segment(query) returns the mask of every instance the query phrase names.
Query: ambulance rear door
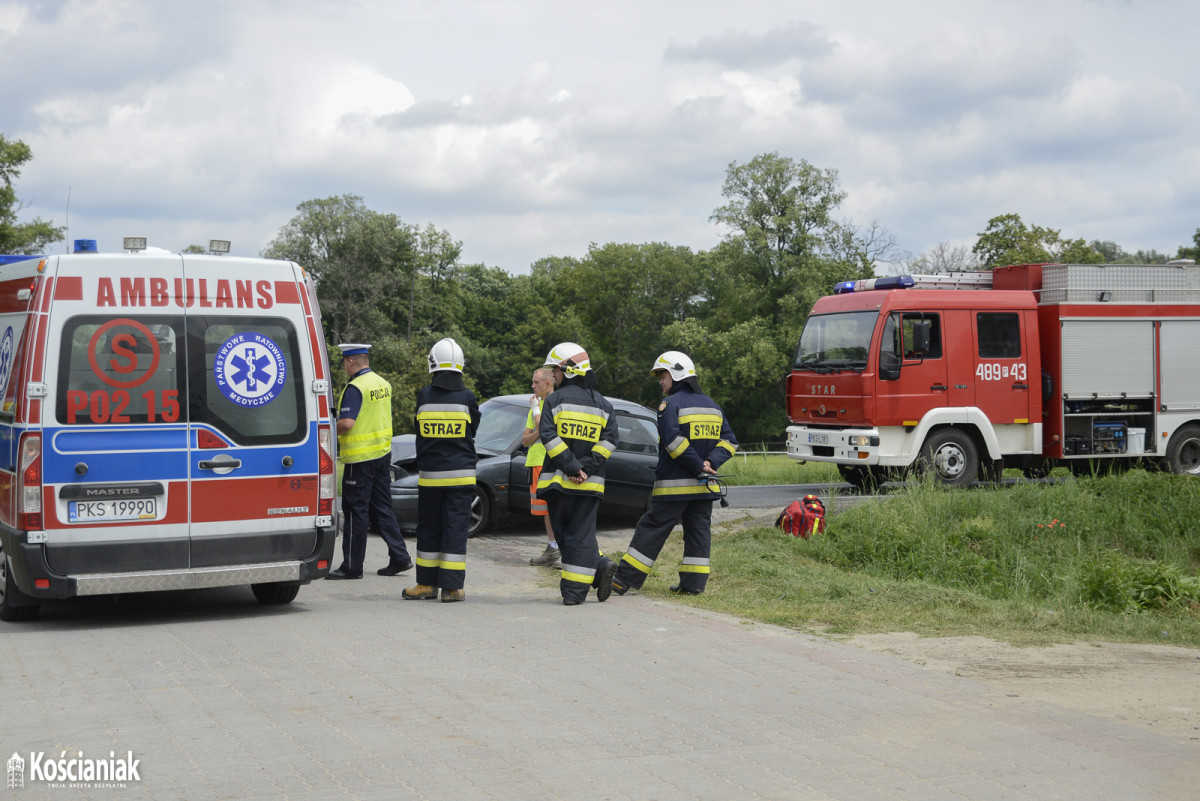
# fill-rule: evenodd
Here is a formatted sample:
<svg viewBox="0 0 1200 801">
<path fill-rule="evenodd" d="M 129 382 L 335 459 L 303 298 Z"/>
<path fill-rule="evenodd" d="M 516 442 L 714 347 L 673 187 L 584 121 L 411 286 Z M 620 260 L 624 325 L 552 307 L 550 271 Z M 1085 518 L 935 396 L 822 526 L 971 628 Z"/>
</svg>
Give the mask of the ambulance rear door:
<svg viewBox="0 0 1200 801">
<path fill-rule="evenodd" d="M 181 257 L 168 255 L 89 254 L 48 258 L 44 286 L 38 298 L 35 333 L 29 346 L 35 364 L 26 392 L 33 422 L 41 422 L 45 555 L 49 569 L 67 576 L 188 568 L 191 562 L 188 428 L 185 416 L 187 385 L 184 309 L 175 299 L 185 286 Z"/>
<path fill-rule="evenodd" d="M 191 567 L 246 565 L 298 560 L 310 556 L 317 545 L 320 449 L 317 432 L 321 383 L 316 378 L 327 378 L 327 371 L 314 361 L 315 326 L 305 304 L 306 292 L 299 268 L 291 263 L 222 257 L 184 256 L 185 282 L 194 295 L 186 301 L 189 431 L 191 491 Z"/>
</svg>

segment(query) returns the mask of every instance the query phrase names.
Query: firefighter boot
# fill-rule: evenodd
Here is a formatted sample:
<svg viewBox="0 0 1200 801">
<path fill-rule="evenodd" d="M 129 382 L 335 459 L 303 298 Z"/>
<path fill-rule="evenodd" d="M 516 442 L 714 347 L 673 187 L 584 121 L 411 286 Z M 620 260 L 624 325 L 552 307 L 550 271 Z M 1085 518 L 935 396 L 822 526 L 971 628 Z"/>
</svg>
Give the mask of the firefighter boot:
<svg viewBox="0 0 1200 801">
<path fill-rule="evenodd" d="M 409 600 L 426 600 L 435 599 L 439 596 L 437 588 L 427 585 L 418 584 L 413 587 L 402 590 L 402 598 Z"/>
<path fill-rule="evenodd" d="M 447 589 L 443 588 L 441 591 L 441 603 L 457 602 L 465 600 L 465 589 Z"/>
<path fill-rule="evenodd" d="M 609 598 L 614 588 L 613 579 L 617 570 L 617 564 L 609 559 L 602 557 L 602 561 L 596 573 L 596 582 L 597 600 L 602 603 Z"/>
</svg>

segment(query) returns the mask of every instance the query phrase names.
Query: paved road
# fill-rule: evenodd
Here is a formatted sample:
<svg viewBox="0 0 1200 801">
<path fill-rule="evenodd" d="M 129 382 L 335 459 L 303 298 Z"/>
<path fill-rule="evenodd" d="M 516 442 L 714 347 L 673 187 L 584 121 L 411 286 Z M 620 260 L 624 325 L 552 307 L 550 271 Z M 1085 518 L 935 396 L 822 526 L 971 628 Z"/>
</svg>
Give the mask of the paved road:
<svg viewBox="0 0 1200 801">
<path fill-rule="evenodd" d="M 510 528 L 470 543 L 466 604 L 400 601 L 406 577 L 312 584 L 287 608 L 262 608 L 245 589 L 137 596 L 48 605 L 34 625 L 0 624 L 0 755 L 100 758 L 134 752 L 141 780 L 118 787 L 53 788 L 26 775 L 24 789 L 0 790 L 0 798 L 209 799 L 582 799 L 613 799 L 946 800 L 1194 801 L 1200 782 L 1200 747 L 1132 727 L 999 694 L 984 685 L 852 646 L 711 614 L 687 600 L 669 604 L 634 595 L 568 608 L 559 604 L 555 573 L 526 565 L 542 546 L 535 526 Z M 602 536 L 606 548 L 623 547 L 629 530 L 609 523 Z M 372 539 L 367 564 L 384 564 L 383 545 Z M 725 520 L 763 512 L 729 509 Z"/>
</svg>

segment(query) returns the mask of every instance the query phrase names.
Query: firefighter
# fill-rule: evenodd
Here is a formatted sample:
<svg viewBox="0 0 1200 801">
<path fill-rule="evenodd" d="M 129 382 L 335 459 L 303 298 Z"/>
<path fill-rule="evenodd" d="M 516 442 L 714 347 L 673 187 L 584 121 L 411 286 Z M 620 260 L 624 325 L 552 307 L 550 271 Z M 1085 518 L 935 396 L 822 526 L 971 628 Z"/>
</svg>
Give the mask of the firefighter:
<svg viewBox="0 0 1200 801">
<path fill-rule="evenodd" d="M 655 360 L 651 371 L 658 379 L 665 396 L 658 408 L 659 457 L 650 508 L 641 518 L 613 581 L 613 590 L 622 596 L 631 588 L 640 590 L 673 527 L 682 522 L 685 554 L 679 569 L 679 582 L 668 589 L 674 593 L 697 595 L 705 590 L 710 570 L 711 520 L 712 502 L 720 497 L 718 486 L 708 480 L 736 452 L 737 442 L 721 408 L 700 391 L 693 362 L 685 353 L 667 350 Z"/>
<path fill-rule="evenodd" d="M 567 342 L 555 346 L 547 355 L 545 366 L 553 368 L 556 390 L 545 399 L 539 426 L 539 436 L 546 449 L 546 462 L 538 482 L 537 496 L 547 501 L 551 525 L 560 546 L 562 567 L 560 589 L 564 605 L 573 606 L 584 602 L 591 587 L 597 588 L 597 600 L 603 602 L 610 596 L 616 565 L 600 553 L 596 537 L 596 516 L 605 485 L 604 478 L 607 461 L 617 446 L 619 435 L 613 406 L 596 390 L 596 381 L 587 352 L 578 344 Z"/>
<path fill-rule="evenodd" d="M 461 347 L 450 337 L 436 342 L 427 356 L 431 382 L 418 391 L 416 403 L 416 462 L 418 469 L 418 515 L 417 524 L 416 585 L 403 591 L 404 599 L 436 599 L 440 590 L 442 603 L 465 600 L 465 562 L 471 509 L 475 494 L 477 456 L 473 441 L 481 417 L 475 395 L 463 383 L 464 358 Z"/>
<path fill-rule="evenodd" d="M 369 363 L 369 344 L 350 343 L 338 345 L 349 381 L 340 397 L 337 427 L 339 461 L 343 462 L 342 507 L 344 522 L 342 564 L 325 577 L 329 580 L 362 579 L 369 524 L 374 526 L 386 543 L 389 554 L 389 564 L 377 572 L 381 575 L 391 576 L 411 569 L 413 565 L 392 509 L 390 491 L 390 467 L 392 423 L 391 384 L 370 369 Z"/>
</svg>

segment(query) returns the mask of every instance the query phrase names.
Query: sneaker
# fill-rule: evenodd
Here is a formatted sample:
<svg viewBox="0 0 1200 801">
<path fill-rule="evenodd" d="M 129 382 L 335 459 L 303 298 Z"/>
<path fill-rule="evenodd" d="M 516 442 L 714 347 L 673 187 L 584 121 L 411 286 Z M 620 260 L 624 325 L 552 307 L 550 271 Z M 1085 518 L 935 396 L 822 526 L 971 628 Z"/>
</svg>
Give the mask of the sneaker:
<svg viewBox="0 0 1200 801">
<path fill-rule="evenodd" d="M 697 595 L 702 594 L 702 590 L 695 590 L 683 588 L 678 584 L 669 586 L 669 591 L 676 594 L 689 595 Z"/>
<path fill-rule="evenodd" d="M 447 589 L 443 588 L 441 591 L 441 602 L 443 603 L 465 601 L 465 589 Z"/>
<path fill-rule="evenodd" d="M 548 566 L 561 567 L 561 549 L 548 545 L 543 553 L 529 560 L 531 565 L 540 566 Z"/>
<path fill-rule="evenodd" d="M 609 598 L 614 588 L 613 578 L 617 569 L 616 563 L 606 559 L 601 566 L 597 575 L 598 583 L 596 588 L 597 592 L 597 600 L 602 603 Z"/>
</svg>

